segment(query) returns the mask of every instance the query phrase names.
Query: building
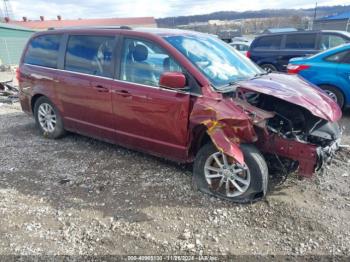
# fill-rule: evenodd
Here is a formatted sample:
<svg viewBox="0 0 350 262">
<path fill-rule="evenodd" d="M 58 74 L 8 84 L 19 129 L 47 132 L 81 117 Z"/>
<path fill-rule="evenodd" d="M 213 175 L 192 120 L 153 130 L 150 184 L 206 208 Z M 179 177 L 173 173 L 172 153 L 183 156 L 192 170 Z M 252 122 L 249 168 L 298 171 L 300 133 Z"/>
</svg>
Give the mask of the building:
<svg viewBox="0 0 350 262">
<path fill-rule="evenodd" d="M 314 21 L 313 28 L 315 30 L 335 30 L 350 31 L 350 12 L 345 12 L 347 13 L 343 13 L 318 19 Z"/>
<path fill-rule="evenodd" d="M 31 29 L 25 28 L 18 26 L 5 23 L 0 23 L 0 65 L 18 65 L 22 51 L 27 42 L 29 38 L 35 31 Z"/>
<path fill-rule="evenodd" d="M 152 17 L 146 17 L 124 18 L 116 18 L 86 19 L 68 20 L 64 20 L 61 16 L 57 16 L 57 19 L 53 20 L 46 20 L 42 15 L 39 20 L 29 20 L 25 17 L 23 17 L 22 21 L 14 21 L 8 20 L 8 24 L 15 25 L 31 29 L 38 30 L 46 30 L 50 28 L 78 27 L 101 26 L 99 27 L 107 26 L 105 27 L 114 26 L 119 26 L 142 27 L 157 27 L 156 20 Z"/>
</svg>

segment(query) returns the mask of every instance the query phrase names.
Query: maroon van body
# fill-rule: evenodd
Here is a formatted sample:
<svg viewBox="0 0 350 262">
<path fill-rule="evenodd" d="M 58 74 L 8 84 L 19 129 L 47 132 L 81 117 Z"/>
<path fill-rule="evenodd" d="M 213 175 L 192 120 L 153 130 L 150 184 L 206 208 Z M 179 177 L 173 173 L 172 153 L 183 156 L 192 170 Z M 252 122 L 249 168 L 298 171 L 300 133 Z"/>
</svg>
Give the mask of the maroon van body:
<svg viewBox="0 0 350 262">
<path fill-rule="evenodd" d="M 23 62 L 28 46 L 24 51 L 18 72 L 18 78 L 20 86 L 20 99 L 23 111 L 31 114 L 35 113 L 35 103 L 42 97 L 47 98 L 52 104 L 62 120 L 64 129 L 183 163 L 193 161 L 202 147 L 210 141 L 216 149 L 243 166 L 247 163 L 245 154 L 241 149 L 242 144 L 253 145 L 263 154 L 271 169 L 283 163 L 283 170 L 298 171 L 300 175 L 309 177 L 325 162 L 334 155 L 339 146 L 340 130 L 336 123 L 341 117 L 341 111 L 336 103 L 320 90 L 297 76 L 278 73 L 271 73 L 235 83 L 234 92 L 219 92 L 213 88 L 211 83 L 201 71 L 184 55 L 165 40 L 163 36 L 189 34 L 194 37 L 200 33 L 156 29 L 150 30 L 105 29 L 63 29 L 36 33 L 32 39 L 42 35 L 61 34 L 62 36 L 57 68 L 50 68 Z M 120 80 L 117 76 L 105 77 L 70 71 L 64 68 L 64 54 L 68 37 L 74 35 L 101 35 L 115 38 L 114 57 L 121 57 L 123 38 L 138 38 L 155 43 L 163 49 L 186 71 L 186 75 L 176 72 L 164 72 L 160 79 L 160 86 L 156 87 Z M 285 132 L 286 125 L 301 119 L 284 120 L 284 126 L 277 127 L 285 115 L 291 116 L 288 111 L 301 115 L 309 131 L 302 134 L 296 130 Z M 194 92 L 184 87 L 186 81 L 188 85 L 197 85 L 199 92 Z M 120 70 L 120 60 L 116 58 L 112 66 L 114 71 Z M 252 93 L 259 96 L 260 102 L 251 102 Z M 319 133 L 314 133 L 317 125 L 323 123 Z M 269 110 L 271 103 L 275 105 L 274 110 Z M 310 128 L 308 122 L 313 123 Z M 224 171 L 217 172 L 222 175 Z"/>
</svg>

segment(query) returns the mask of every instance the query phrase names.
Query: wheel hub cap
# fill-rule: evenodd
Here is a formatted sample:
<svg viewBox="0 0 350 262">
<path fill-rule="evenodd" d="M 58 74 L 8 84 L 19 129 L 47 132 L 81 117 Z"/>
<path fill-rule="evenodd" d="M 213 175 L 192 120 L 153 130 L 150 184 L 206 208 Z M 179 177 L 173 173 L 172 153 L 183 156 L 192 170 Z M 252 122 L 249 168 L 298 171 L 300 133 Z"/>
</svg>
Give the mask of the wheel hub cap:
<svg viewBox="0 0 350 262">
<path fill-rule="evenodd" d="M 325 90 L 325 91 L 328 95 L 330 97 L 336 102 L 339 102 L 337 100 L 337 96 L 332 92 L 328 90 Z"/>
<path fill-rule="evenodd" d="M 50 133 L 54 132 L 56 125 L 56 116 L 55 112 L 50 104 L 46 103 L 44 103 L 40 105 L 38 109 L 38 117 L 39 123 L 42 129 L 46 132 Z"/>
<path fill-rule="evenodd" d="M 206 180 L 210 188 L 215 191 L 228 197 L 236 197 L 245 193 L 249 187 L 250 183 L 250 173 L 248 168 L 243 166 L 236 162 L 232 159 L 230 159 L 224 154 L 220 152 L 217 152 L 208 157 L 204 167 L 204 172 Z"/>
</svg>

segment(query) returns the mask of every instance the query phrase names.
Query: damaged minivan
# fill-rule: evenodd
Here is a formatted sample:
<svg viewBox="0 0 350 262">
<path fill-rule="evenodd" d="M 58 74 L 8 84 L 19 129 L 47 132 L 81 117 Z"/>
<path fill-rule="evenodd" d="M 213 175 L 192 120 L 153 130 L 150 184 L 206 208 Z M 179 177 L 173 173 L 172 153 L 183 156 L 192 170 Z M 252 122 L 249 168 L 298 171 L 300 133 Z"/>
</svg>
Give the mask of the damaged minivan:
<svg viewBox="0 0 350 262">
<path fill-rule="evenodd" d="M 193 163 L 193 183 L 200 191 L 239 203 L 251 202 L 260 199 L 266 195 L 269 171 L 298 172 L 300 176 L 310 177 L 334 156 L 339 147 L 342 131 L 337 122 L 342 114 L 337 104 L 321 90 L 297 76 L 278 73 L 267 73 L 225 43 L 210 35 L 188 31 L 161 29 L 134 29 L 123 27 L 119 28 L 71 28 L 50 30 L 37 33 L 32 37 L 25 48 L 17 74 L 20 86 L 20 98 L 22 110 L 34 116 L 39 131 L 46 137 L 55 139 L 61 137 L 68 131 L 78 133 L 182 163 Z"/>
</svg>

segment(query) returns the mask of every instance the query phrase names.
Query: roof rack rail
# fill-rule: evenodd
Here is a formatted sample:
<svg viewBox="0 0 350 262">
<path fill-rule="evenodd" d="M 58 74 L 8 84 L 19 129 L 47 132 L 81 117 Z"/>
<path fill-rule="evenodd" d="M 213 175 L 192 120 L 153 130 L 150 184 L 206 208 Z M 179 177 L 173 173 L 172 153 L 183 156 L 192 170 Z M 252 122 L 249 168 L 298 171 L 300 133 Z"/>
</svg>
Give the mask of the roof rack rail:
<svg viewBox="0 0 350 262">
<path fill-rule="evenodd" d="M 48 28 L 48 30 L 65 29 L 119 29 L 132 30 L 132 27 L 124 25 L 120 26 L 80 26 L 62 27 L 58 28 L 52 27 Z"/>
</svg>

